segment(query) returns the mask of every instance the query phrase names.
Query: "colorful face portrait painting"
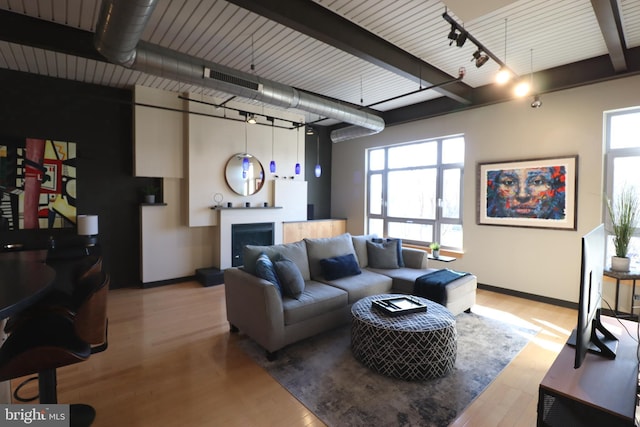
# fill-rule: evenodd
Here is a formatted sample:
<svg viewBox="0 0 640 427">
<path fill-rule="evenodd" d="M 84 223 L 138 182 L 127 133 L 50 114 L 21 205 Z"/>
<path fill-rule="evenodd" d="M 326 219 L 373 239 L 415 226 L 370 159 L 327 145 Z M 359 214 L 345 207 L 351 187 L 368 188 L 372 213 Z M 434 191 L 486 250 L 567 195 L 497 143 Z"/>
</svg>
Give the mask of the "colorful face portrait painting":
<svg viewBox="0 0 640 427">
<path fill-rule="evenodd" d="M 479 164 L 478 224 L 528 227 L 537 227 L 576 230 L 576 195 L 577 173 L 577 155 L 572 157 Z"/>
<path fill-rule="evenodd" d="M 0 230 L 43 229 L 75 227 L 76 219 L 76 143 L 33 138 L 18 139 L 0 137 Z"/>
</svg>

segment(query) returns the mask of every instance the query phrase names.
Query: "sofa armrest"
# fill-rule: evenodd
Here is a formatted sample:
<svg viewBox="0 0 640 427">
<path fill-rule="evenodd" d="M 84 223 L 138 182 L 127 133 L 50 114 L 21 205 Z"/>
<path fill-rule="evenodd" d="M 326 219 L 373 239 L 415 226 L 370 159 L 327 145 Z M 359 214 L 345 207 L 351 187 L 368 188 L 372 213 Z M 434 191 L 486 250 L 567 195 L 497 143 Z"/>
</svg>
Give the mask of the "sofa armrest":
<svg viewBox="0 0 640 427">
<path fill-rule="evenodd" d="M 406 247 L 402 247 L 402 254 L 405 267 L 417 269 L 426 269 L 428 259 L 426 251 L 419 249 Z"/>
<path fill-rule="evenodd" d="M 282 300 L 280 293 L 272 283 L 246 272 L 239 268 L 230 268 L 224 271 L 225 295 L 228 322 L 253 339 L 264 348 L 272 353 L 282 347 L 284 339 L 284 316 Z"/>
</svg>

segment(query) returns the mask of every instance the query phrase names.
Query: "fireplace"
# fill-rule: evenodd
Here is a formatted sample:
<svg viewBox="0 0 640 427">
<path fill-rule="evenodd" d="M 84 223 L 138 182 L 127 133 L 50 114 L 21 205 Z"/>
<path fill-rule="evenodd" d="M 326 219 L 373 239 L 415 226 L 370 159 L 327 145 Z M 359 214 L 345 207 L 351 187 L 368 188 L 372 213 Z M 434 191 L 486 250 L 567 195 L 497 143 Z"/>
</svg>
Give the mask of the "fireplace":
<svg viewBox="0 0 640 427">
<path fill-rule="evenodd" d="M 243 254 L 242 250 L 245 245 L 256 245 L 265 246 L 274 244 L 274 223 L 253 223 L 249 224 L 232 224 L 231 237 L 232 238 L 231 265 L 235 267 L 243 265 Z"/>
</svg>

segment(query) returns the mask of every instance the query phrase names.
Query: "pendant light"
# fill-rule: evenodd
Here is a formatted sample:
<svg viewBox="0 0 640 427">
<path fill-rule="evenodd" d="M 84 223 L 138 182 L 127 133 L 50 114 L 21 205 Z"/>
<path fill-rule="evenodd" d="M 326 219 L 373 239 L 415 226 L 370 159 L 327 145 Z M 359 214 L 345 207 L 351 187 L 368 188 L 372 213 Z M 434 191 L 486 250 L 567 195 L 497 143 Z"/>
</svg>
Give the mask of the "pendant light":
<svg viewBox="0 0 640 427">
<path fill-rule="evenodd" d="M 316 147 L 317 161 L 315 167 L 315 175 L 318 179 L 320 177 L 322 173 L 322 169 L 320 164 L 319 161 L 319 133 L 318 135 L 316 131 L 316 139 L 317 139 L 316 143 Z"/>
<path fill-rule="evenodd" d="M 504 34 L 504 60 L 505 66 L 502 66 L 496 76 L 496 83 L 500 84 L 504 84 L 511 80 L 513 76 L 512 72 L 506 67 L 507 57 L 507 17 L 504 22 L 505 22 L 504 27 L 505 27 Z"/>
<path fill-rule="evenodd" d="M 294 170 L 296 175 L 300 175 L 301 171 L 301 166 L 299 162 L 299 135 L 300 127 L 298 127 L 297 130 L 297 137 L 296 141 L 297 151 L 297 162 L 296 162 Z"/>
<path fill-rule="evenodd" d="M 274 126 L 275 118 L 269 118 L 267 119 L 271 121 L 272 137 L 272 159 L 270 162 L 269 168 L 271 173 L 274 174 L 276 171 L 276 164 L 274 154 Z"/>
<path fill-rule="evenodd" d="M 242 162 L 243 178 L 246 178 L 246 173 L 249 169 L 250 165 L 249 155 L 247 150 L 248 144 L 247 139 L 248 141 L 247 132 L 247 123 L 245 120 L 245 150 L 243 156 Z"/>
</svg>

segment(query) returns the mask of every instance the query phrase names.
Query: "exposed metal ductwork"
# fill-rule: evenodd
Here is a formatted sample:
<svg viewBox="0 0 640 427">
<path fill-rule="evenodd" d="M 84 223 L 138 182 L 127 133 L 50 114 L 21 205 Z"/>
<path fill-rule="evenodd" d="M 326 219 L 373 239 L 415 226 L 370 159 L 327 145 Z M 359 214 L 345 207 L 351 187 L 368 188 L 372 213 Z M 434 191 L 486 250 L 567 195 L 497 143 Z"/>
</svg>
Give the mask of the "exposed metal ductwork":
<svg viewBox="0 0 640 427">
<path fill-rule="evenodd" d="M 110 61 L 135 70 L 221 91 L 237 96 L 284 108 L 295 108 L 351 124 L 352 126 L 331 132 L 332 141 L 337 142 L 377 133 L 384 129 L 385 123 L 381 117 L 336 101 L 326 99 L 304 91 L 201 59 L 139 40 L 158 0 L 104 0 L 98 20 L 94 43 L 98 51 Z"/>
</svg>

